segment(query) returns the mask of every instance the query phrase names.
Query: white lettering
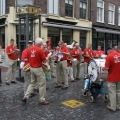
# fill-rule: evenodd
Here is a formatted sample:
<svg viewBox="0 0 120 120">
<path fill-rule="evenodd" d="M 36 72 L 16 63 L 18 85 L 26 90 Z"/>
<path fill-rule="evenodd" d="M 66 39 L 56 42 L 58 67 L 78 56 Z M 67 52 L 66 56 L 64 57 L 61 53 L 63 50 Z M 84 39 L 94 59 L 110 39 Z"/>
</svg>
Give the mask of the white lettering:
<svg viewBox="0 0 120 120">
<path fill-rule="evenodd" d="M 35 57 L 35 54 L 36 50 L 31 50 L 31 57 Z"/>
<path fill-rule="evenodd" d="M 116 63 L 120 62 L 120 56 L 119 55 L 115 55 L 114 58 L 114 62 Z"/>
</svg>

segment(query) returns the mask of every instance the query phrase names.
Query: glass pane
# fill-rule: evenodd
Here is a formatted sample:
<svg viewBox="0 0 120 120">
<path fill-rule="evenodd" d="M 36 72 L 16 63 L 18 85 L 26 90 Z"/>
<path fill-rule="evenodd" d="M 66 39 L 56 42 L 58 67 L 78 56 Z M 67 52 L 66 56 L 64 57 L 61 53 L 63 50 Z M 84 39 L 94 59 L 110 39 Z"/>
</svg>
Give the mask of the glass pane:
<svg viewBox="0 0 120 120">
<path fill-rule="evenodd" d="M 33 5 L 33 0 L 17 0 L 17 6 L 22 6 L 27 4 L 32 5 Z"/>
<path fill-rule="evenodd" d="M 57 5 L 59 4 L 58 1 L 60 0 L 54 0 L 54 14 L 58 14 L 58 10 L 59 6 Z"/>
<path fill-rule="evenodd" d="M 64 0 L 66 1 L 64 2 L 68 4 L 68 0 Z"/>
<path fill-rule="evenodd" d="M 115 11 L 114 10 L 114 5 L 110 4 L 109 5 L 109 10 Z"/>
<path fill-rule="evenodd" d="M 103 7 L 103 2 L 102 1 L 98 1 L 97 3 L 97 7 Z"/>
<path fill-rule="evenodd" d="M 69 0 L 69 4 L 72 5 L 73 5 L 73 0 Z"/>
<path fill-rule="evenodd" d="M 82 2 L 80 2 L 80 8 L 82 8 Z"/>
<path fill-rule="evenodd" d="M 83 3 L 83 8 L 86 9 L 86 3 Z"/>
<path fill-rule="evenodd" d="M 118 12 L 120 13 L 120 8 L 119 6 Z"/>
<path fill-rule="evenodd" d="M 53 0 L 49 0 L 49 13 L 53 14 Z"/>
<path fill-rule="evenodd" d="M 119 12 L 118 19 L 118 23 L 120 26 L 120 14 Z"/>
</svg>

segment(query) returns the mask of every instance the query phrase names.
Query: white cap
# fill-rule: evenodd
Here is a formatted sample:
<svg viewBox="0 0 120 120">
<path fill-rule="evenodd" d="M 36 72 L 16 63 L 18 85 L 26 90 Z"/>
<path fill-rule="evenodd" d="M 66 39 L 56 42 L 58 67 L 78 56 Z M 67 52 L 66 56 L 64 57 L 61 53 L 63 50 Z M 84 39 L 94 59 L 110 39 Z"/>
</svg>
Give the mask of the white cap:
<svg viewBox="0 0 120 120">
<path fill-rule="evenodd" d="M 35 44 L 39 44 L 43 43 L 43 42 L 42 38 L 38 38 L 35 40 Z"/>
</svg>

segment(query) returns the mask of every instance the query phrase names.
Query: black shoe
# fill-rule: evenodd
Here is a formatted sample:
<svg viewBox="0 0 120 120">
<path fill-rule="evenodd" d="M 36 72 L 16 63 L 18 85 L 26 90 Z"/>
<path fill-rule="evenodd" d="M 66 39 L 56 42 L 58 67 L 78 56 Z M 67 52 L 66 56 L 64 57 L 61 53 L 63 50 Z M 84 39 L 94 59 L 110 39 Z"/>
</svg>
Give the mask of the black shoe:
<svg viewBox="0 0 120 120">
<path fill-rule="evenodd" d="M 6 85 L 10 85 L 10 83 L 8 82 L 6 82 Z"/>
<path fill-rule="evenodd" d="M 22 100 L 25 104 L 27 102 L 27 98 L 25 97 L 24 96 Z"/>
<path fill-rule="evenodd" d="M 18 82 L 14 81 L 12 81 L 10 82 L 16 84 Z"/>
<path fill-rule="evenodd" d="M 62 87 L 63 91 L 64 90 L 68 89 L 68 87 Z"/>
<path fill-rule="evenodd" d="M 39 92 L 39 89 L 34 89 L 35 92 Z"/>
<path fill-rule="evenodd" d="M 35 97 L 35 94 L 33 93 L 31 93 L 30 98 Z"/>
<path fill-rule="evenodd" d="M 46 90 L 49 90 L 49 88 L 46 88 Z"/>
<path fill-rule="evenodd" d="M 55 88 L 60 88 L 62 86 L 60 85 L 56 85 Z"/>
</svg>

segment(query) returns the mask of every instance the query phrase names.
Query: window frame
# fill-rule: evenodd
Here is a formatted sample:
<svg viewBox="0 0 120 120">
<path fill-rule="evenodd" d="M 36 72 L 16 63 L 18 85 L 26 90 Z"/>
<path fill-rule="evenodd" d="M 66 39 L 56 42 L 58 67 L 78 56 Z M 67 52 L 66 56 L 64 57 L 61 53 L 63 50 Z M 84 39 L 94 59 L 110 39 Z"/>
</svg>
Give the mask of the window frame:
<svg viewBox="0 0 120 120">
<path fill-rule="evenodd" d="M 80 12 L 80 19 L 85 19 L 86 20 L 87 19 L 87 10 L 88 10 L 88 0 L 85 1 L 84 0 L 80 0 L 80 5 L 82 3 L 82 9 L 83 9 L 83 4 L 86 4 L 86 13 L 85 13 L 85 18 L 83 18 L 83 11 L 82 11 L 82 17 L 81 17 L 81 12 Z M 80 9 L 81 9 L 81 6 Z M 81 10 L 80 10 L 81 11 Z"/>
<path fill-rule="evenodd" d="M 47 12 L 48 14 L 55 15 L 59 15 L 59 0 L 58 1 L 58 13 L 56 14 L 54 14 L 54 2 L 56 0 L 53 0 L 53 6 L 52 11 L 53 13 L 49 13 L 49 0 L 47 0 L 48 5 L 47 3 L 47 10 L 48 8 Z"/>
<path fill-rule="evenodd" d="M 100 7 L 97 6 L 97 14 L 98 14 L 98 7 L 100 11 L 100 8 L 102 8 L 103 9 L 102 14 L 102 21 L 100 21 L 100 15 L 99 17 L 99 21 L 97 17 L 97 22 L 105 23 L 104 22 L 104 8 L 105 2 L 102 0 L 97 0 L 98 3 L 98 1 L 103 2 L 103 7 Z M 98 15 L 97 15 L 97 16 L 98 16 Z"/>
<path fill-rule="evenodd" d="M 109 3 L 108 8 L 108 24 L 114 25 L 115 23 L 115 5 L 111 3 Z M 112 11 L 113 13 L 113 23 L 110 23 L 109 20 L 109 11 Z M 114 11 L 110 10 L 109 9 L 109 5 L 113 5 L 114 7 Z"/>
<path fill-rule="evenodd" d="M 6 13 L 6 0 L 0 0 L 0 16 L 7 14 Z"/>
<path fill-rule="evenodd" d="M 120 5 L 118 8 L 118 26 L 120 26 Z"/>
<path fill-rule="evenodd" d="M 66 13 L 66 5 L 65 6 L 65 16 L 68 17 L 74 17 L 74 0 L 72 0 L 72 16 L 70 16 L 70 12 L 69 11 L 71 10 L 67 9 L 69 13 L 68 14 L 67 16 Z M 67 5 L 68 4 L 70 0 L 68 0 L 68 2 Z M 65 0 L 65 5 L 66 3 L 66 2 Z M 70 7 L 69 6 L 69 8 L 70 8 Z"/>
</svg>

